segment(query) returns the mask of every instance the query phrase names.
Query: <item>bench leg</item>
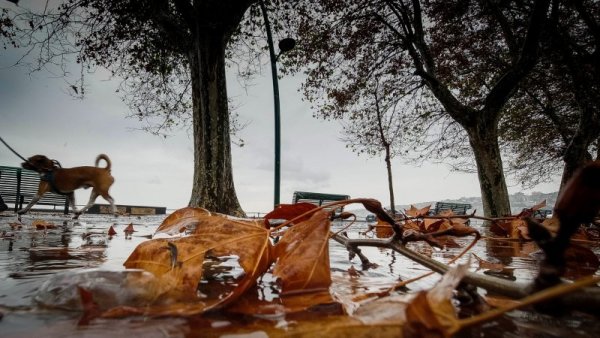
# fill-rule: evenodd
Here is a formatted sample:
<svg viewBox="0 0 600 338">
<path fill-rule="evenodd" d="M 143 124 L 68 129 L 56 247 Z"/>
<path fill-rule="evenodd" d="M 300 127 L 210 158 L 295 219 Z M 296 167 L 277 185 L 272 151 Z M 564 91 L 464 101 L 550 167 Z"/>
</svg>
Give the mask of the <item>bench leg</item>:
<svg viewBox="0 0 600 338">
<path fill-rule="evenodd" d="M 0 196 L 0 212 L 2 212 L 8 209 L 8 207 L 5 203 L 1 195 Z"/>
</svg>

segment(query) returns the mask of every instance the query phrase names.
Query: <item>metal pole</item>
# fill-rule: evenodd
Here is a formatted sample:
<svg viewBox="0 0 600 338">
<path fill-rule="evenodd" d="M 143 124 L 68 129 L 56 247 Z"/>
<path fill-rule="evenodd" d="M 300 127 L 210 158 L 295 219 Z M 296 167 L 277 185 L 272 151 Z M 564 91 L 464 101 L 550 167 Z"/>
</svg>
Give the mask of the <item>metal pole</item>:
<svg viewBox="0 0 600 338">
<path fill-rule="evenodd" d="M 281 139 L 280 120 L 280 108 L 279 91 L 277 71 L 276 60 L 277 58 L 275 53 L 270 25 L 266 8 L 263 0 L 260 0 L 259 2 L 263 16 L 266 30 L 271 64 L 274 99 L 274 115 L 275 137 L 275 148 L 274 179 L 274 206 L 280 205 L 280 165 L 281 147 L 280 143 Z"/>
</svg>

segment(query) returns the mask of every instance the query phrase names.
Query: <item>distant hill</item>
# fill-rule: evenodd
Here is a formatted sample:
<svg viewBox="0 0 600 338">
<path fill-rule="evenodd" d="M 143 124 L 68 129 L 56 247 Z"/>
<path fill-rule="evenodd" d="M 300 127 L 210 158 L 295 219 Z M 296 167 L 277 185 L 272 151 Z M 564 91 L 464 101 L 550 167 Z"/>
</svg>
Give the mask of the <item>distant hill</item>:
<svg viewBox="0 0 600 338">
<path fill-rule="evenodd" d="M 539 203 L 544 200 L 546 200 L 546 206 L 542 209 L 552 209 L 556 201 L 558 192 L 545 193 L 539 192 L 533 192 L 530 194 L 526 194 L 519 192 L 508 196 L 511 204 L 511 210 L 513 214 L 519 213 L 522 209 L 531 207 Z M 483 214 L 483 207 L 481 197 L 462 197 L 458 199 L 445 199 L 439 200 L 444 202 L 467 203 L 472 205 L 472 209 L 469 210 L 469 213 L 476 209 L 476 214 L 481 215 Z M 364 209 L 356 209 L 354 210 L 347 210 L 356 214 L 358 218 L 365 217 L 371 212 Z M 434 208 L 436 201 L 414 203 L 413 206 L 420 208 L 430 205 Z M 400 210 L 409 209 L 411 205 L 396 205 L 396 210 Z"/>
</svg>

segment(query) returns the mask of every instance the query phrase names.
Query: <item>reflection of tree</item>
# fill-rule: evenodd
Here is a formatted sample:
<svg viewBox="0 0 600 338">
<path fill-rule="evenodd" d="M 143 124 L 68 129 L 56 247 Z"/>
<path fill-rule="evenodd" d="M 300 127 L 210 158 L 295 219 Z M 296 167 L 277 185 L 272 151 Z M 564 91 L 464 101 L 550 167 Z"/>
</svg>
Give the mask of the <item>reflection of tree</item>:
<svg viewBox="0 0 600 338">
<path fill-rule="evenodd" d="M 506 266 L 510 265 L 513 261 L 513 253 L 519 252 L 518 246 L 521 243 L 517 242 L 513 242 L 501 240 L 486 239 L 485 242 L 485 248 L 487 256 L 499 260 L 502 264 Z"/>
<path fill-rule="evenodd" d="M 394 272 L 394 265 L 396 261 L 396 252 L 392 251 L 391 252 L 390 254 L 391 258 L 389 265 L 388 263 L 389 269 L 389 271 L 393 276 Z M 400 277 L 399 278 L 400 280 Z"/>
</svg>

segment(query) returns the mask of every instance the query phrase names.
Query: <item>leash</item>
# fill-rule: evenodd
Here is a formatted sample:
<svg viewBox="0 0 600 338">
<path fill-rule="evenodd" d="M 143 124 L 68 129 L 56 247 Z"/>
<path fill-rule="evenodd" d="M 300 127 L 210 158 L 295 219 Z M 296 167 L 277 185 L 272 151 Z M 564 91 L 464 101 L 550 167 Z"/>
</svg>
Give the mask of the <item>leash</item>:
<svg viewBox="0 0 600 338">
<path fill-rule="evenodd" d="M 33 166 L 37 168 L 37 166 L 36 165 L 32 163 L 27 159 L 22 156 L 17 152 L 8 144 L 4 141 L 0 135 L 0 140 L 8 149 L 25 162 L 26 162 Z M 62 166 L 59 161 L 55 160 L 52 160 L 53 163 L 56 167 L 61 168 L 62 168 Z"/>
<path fill-rule="evenodd" d="M 31 163 L 17 152 L 9 145 L 3 140 L 1 136 L 0 137 L 0 141 L 11 151 L 17 156 L 23 160 L 23 161 Z"/>
<path fill-rule="evenodd" d="M 53 171 L 49 171 L 42 175 L 41 180 L 46 181 L 50 184 L 52 191 L 58 194 L 63 195 L 68 195 L 68 193 L 64 193 L 60 191 L 59 191 L 54 182 L 54 173 Z M 34 167 L 37 167 L 32 163 L 26 159 L 17 152 L 9 145 L 3 140 L 1 136 L 0 137 L 0 141 L 10 150 L 17 156 Z M 61 163 L 56 160 L 52 160 L 52 164 L 53 163 L 55 167 L 62 168 Z"/>
</svg>

